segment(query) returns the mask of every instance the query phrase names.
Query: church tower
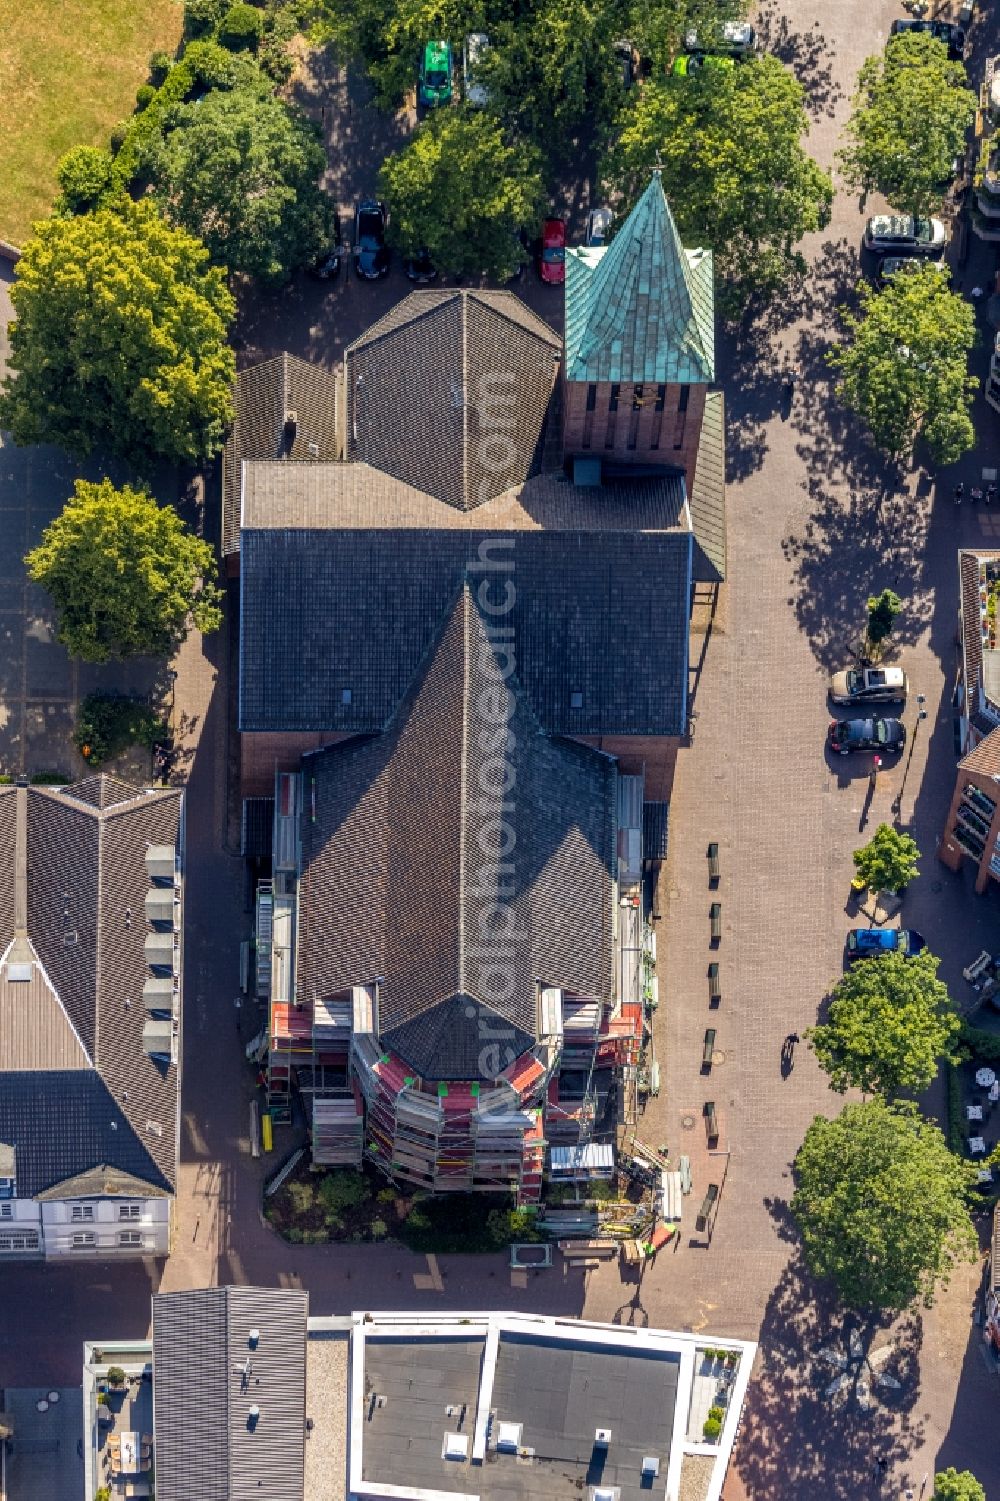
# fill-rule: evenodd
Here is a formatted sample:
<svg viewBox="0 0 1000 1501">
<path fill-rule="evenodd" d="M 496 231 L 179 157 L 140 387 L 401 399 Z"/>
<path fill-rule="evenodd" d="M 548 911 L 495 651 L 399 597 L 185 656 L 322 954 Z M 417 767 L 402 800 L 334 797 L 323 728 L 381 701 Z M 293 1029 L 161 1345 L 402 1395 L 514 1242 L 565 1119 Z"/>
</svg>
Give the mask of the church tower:
<svg viewBox="0 0 1000 1501">
<path fill-rule="evenodd" d="M 681 242 L 657 172 L 608 247 L 568 249 L 566 258 L 563 444 L 565 461 L 598 460 L 605 470 L 626 466 L 683 468 L 691 493 L 708 389 L 714 379 L 714 311 L 713 260 L 711 250 L 685 250 Z"/>
</svg>

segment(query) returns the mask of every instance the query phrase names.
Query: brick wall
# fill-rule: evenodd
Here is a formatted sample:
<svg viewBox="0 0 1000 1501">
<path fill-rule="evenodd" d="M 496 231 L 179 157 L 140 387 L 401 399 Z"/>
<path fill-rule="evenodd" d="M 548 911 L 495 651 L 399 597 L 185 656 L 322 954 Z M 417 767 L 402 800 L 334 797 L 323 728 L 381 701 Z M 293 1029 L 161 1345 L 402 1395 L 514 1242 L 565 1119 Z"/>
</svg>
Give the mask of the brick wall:
<svg viewBox="0 0 1000 1501">
<path fill-rule="evenodd" d="M 623 774 L 645 774 L 644 794 L 647 801 L 669 801 L 680 740 L 676 737 L 632 736 L 575 737 L 582 743 L 615 756 Z"/>
<path fill-rule="evenodd" d="M 984 892 L 991 878 L 990 859 L 1000 833 L 1000 788 L 992 776 L 959 766 L 955 789 L 942 837 L 937 850 L 938 856 L 949 869 L 958 871 L 964 860 L 970 860 L 977 868 L 975 887 L 977 894 Z M 956 827 L 962 825 L 959 810 L 963 804 L 990 826 L 982 855 L 978 858 L 960 844 L 955 836 Z M 968 796 L 967 788 L 971 786 L 976 788 L 996 805 L 992 816 Z M 982 833 L 977 825 L 971 832 Z"/>
<path fill-rule="evenodd" d="M 241 737 L 241 796 L 271 796 L 274 791 L 274 782 L 276 771 L 297 771 L 302 754 L 354 737 L 347 734 L 332 732 L 292 733 L 269 733 L 244 733 Z"/>
<path fill-rule="evenodd" d="M 691 488 L 707 389 L 704 385 L 679 386 L 674 384 L 641 386 L 563 381 L 563 443 L 566 456 L 586 455 L 613 459 L 618 463 L 661 463 L 683 465 Z"/>
</svg>

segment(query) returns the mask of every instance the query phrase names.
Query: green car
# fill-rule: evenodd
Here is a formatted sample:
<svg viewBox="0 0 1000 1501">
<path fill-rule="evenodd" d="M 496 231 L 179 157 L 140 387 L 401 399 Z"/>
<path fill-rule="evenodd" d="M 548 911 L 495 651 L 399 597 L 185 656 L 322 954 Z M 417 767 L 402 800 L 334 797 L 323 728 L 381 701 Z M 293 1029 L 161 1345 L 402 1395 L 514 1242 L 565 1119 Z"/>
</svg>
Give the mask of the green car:
<svg viewBox="0 0 1000 1501">
<path fill-rule="evenodd" d="M 721 71 L 731 71 L 735 65 L 732 57 L 715 55 L 703 52 L 694 52 L 678 56 L 673 63 L 672 72 L 675 76 L 689 76 L 702 69 Z"/>
<path fill-rule="evenodd" d="M 451 44 L 445 41 L 430 41 L 425 44 L 421 58 L 418 92 L 418 103 L 430 109 L 451 102 L 453 90 L 453 65 Z"/>
</svg>

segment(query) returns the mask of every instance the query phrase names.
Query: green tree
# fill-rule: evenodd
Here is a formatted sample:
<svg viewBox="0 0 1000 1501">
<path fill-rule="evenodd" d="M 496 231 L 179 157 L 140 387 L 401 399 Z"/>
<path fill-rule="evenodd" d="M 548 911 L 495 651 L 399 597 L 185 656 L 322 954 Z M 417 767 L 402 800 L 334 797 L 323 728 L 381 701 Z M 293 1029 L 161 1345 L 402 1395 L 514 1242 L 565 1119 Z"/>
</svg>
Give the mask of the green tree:
<svg viewBox="0 0 1000 1501">
<path fill-rule="evenodd" d="M 604 164 L 603 174 L 613 191 L 631 203 L 645 187 L 658 160 L 661 164 L 663 185 L 685 245 L 712 248 L 720 274 L 730 283 L 724 306 L 735 313 L 751 294 L 772 295 L 805 270 L 804 258 L 796 248 L 803 235 L 828 223 L 833 193 L 831 179 L 804 150 L 803 139 L 808 129 L 802 85 L 774 56 L 763 56 L 726 71 L 704 70 L 688 76 L 653 79 L 634 92 L 620 118 L 618 140 Z"/>
<path fill-rule="evenodd" d="M 938 1285 L 946 1282 L 954 1264 L 974 1261 L 979 1247 L 967 1205 L 976 1174 L 975 1167 L 952 1155 L 939 1128 L 921 1117 L 915 1105 L 876 1099 L 847 1105 L 833 1121 L 817 1115 L 810 1126 L 794 1163 L 796 1186 L 790 1207 L 801 1234 L 805 1258 L 814 1276 L 832 1279 L 845 1303 L 857 1309 L 903 1309 L 919 1296 L 929 1305 Z"/>
<path fill-rule="evenodd" d="M 920 856 L 919 848 L 912 837 L 883 822 L 877 828 L 867 844 L 852 854 L 858 877 L 869 890 L 899 892 L 918 876 L 917 862 Z"/>
<path fill-rule="evenodd" d="M 235 363 L 225 335 L 236 308 L 220 270 L 209 267 L 206 248 L 187 232 L 166 224 L 151 201 L 124 202 L 77 218 L 56 218 L 38 224 L 22 255 L 11 295 L 16 315 L 10 331 L 10 371 L 0 397 L 0 425 L 10 430 L 18 444 L 53 442 L 83 456 L 99 444 L 144 468 L 160 456 L 172 462 L 196 462 L 220 451 L 231 416 Z"/>
<path fill-rule="evenodd" d="M 968 374 L 968 356 L 977 339 L 973 306 L 947 288 L 947 270 L 928 263 L 906 274 L 896 274 L 881 292 L 863 283 L 859 288 L 861 314 L 842 313 L 848 336 L 844 343 L 832 346 L 827 357 L 840 376 L 836 392 L 845 405 L 864 419 L 877 445 L 893 458 L 901 459 L 911 451 L 918 435 L 924 440 L 936 464 L 951 464 L 975 443 L 975 432 L 969 414 L 978 382 Z"/>
<path fill-rule="evenodd" d="M 203 240 L 216 264 L 275 283 L 285 280 L 293 269 L 315 257 L 329 240 L 332 204 L 318 184 L 327 160 L 314 126 L 300 112 L 283 104 L 265 85 L 212 91 L 197 103 L 182 106 L 157 153 L 152 174 L 156 191 L 170 219 Z"/>
<path fill-rule="evenodd" d="M 986 1501 L 986 1493 L 983 1487 L 969 1470 L 959 1472 L 952 1467 L 935 1475 L 933 1493 L 931 1501 Z"/>
<path fill-rule="evenodd" d="M 215 564 L 211 547 L 188 530 L 173 507 L 158 505 L 146 492 L 126 486 L 118 491 L 107 478 L 96 484 L 77 479 L 74 493 L 59 516 L 45 530 L 39 545 L 24 558 L 30 577 L 49 593 L 59 616 L 58 636 L 72 655 L 94 663 L 136 655 L 167 656 L 186 634 L 188 618 L 205 634 L 221 625 L 221 592 L 215 583 Z"/>
<path fill-rule="evenodd" d="M 834 1090 L 843 1094 L 850 1088 L 893 1098 L 903 1091 L 922 1091 L 934 1080 L 941 1059 L 951 1059 L 950 1047 L 961 1027 L 946 986 L 937 977 L 939 960 L 925 950 L 910 959 L 894 952 L 855 963 L 834 987 L 827 1022 L 809 1030 L 806 1036 Z"/>
<path fill-rule="evenodd" d="M 965 136 L 975 111 L 975 98 L 962 63 L 949 61 L 946 44 L 926 33 L 905 33 L 891 38 L 883 54 L 866 60 L 859 73 L 853 111 L 846 128 L 847 144 L 838 155 L 848 185 L 866 194 L 877 190 L 896 208 L 917 215 L 928 215 L 941 201 L 953 171 L 954 159 L 964 151 Z"/>
<path fill-rule="evenodd" d="M 891 635 L 896 618 L 902 609 L 902 599 L 886 586 L 878 595 L 870 596 L 867 603 L 868 617 L 866 634 L 868 645 L 877 648 Z"/>
<path fill-rule="evenodd" d="M 696 35 L 698 47 L 711 51 L 721 39 L 723 25 L 746 15 L 749 7 L 745 0 L 660 0 L 655 5 L 646 0 L 627 0 L 620 34 L 628 36 L 644 59 L 648 59 L 653 75 L 667 71 L 678 54 L 688 50 L 687 37 L 693 31 Z"/>
<path fill-rule="evenodd" d="M 381 176 L 382 190 L 394 206 L 390 229 L 395 242 L 408 252 L 425 246 L 438 269 L 456 275 L 475 275 L 483 272 L 502 280 L 512 274 L 521 257 L 514 233 L 520 227 L 532 228 L 539 220 L 544 191 L 536 156 L 528 147 L 507 145 L 499 125 L 489 114 L 452 109 L 432 115 L 403 150 L 385 162 Z"/>
</svg>

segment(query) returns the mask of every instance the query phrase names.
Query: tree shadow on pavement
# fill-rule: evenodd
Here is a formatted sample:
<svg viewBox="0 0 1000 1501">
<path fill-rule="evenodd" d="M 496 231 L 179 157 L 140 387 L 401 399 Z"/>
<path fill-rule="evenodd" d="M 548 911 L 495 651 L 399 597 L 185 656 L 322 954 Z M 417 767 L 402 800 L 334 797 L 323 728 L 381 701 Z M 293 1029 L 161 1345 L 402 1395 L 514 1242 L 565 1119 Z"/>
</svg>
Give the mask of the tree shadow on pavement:
<svg viewBox="0 0 1000 1501">
<path fill-rule="evenodd" d="M 808 30 L 795 30 L 776 5 L 770 4 L 762 8 L 760 30 L 764 47 L 793 71 L 805 90 L 807 109 L 815 116 L 825 114 L 832 119 L 845 93 L 834 76 L 833 50 L 816 24 Z"/>
<path fill-rule="evenodd" d="M 923 1422 L 913 1412 L 918 1395 L 917 1372 L 923 1329 L 921 1315 L 910 1312 L 898 1318 L 867 1318 L 844 1309 L 829 1288 L 812 1279 L 796 1251 L 770 1297 L 761 1328 L 758 1360 L 748 1393 L 733 1463 L 747 1494 L 775 1501 L 796 1501 L 821 1496 L 830 1501 L 899 1492 L 899 1478 L 911 1452 L 923 1439 Z M 874 1356 L 874 1375 L 885 1375 L 900 1383 L 898 1389 L 877 1386 L 861 1351 Z M 787 1208 L 783 1203 L 768 1206 L 780 1225 L 787 1224 Z M 884 1485 L 878 1485 L 878 1458 L 886 1459 Z M 864 1408 L 864 1381 L 870 1382 L 870 1406 Z M 881 1349 L 888 1345 L 893 1353 L 883 1359 Z"/>
</svg>

